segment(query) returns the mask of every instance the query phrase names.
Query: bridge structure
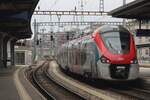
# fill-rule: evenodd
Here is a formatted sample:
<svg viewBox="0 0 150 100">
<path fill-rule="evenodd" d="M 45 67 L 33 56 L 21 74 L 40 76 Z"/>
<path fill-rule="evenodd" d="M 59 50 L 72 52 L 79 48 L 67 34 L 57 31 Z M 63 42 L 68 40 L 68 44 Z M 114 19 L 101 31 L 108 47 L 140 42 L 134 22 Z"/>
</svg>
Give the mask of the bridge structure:
<svg viewBox="0 0 150 100">
<path fill-rule="evenodd" d="M 82 16 L 80 15 L 89 16 L 98 16 L 107 15 L 108 12 L 100 11 L 36 11 L 38 10 L 34 11 L 34 15 L 60 15 L 58 16 L 65 15 L 71 15 Z"/>
<path fill-rule="evenodd" d="M 70 26 L 77 25 L 81 25 L 79 26 L 84 25 L 97 25 L 95 24 L 102 25 L 123 25 L 123 23 L 122 22 L 118 22 L 106 21 L 83 21 L 85 22 L 77 21 L 71 21 L 69 22 L 37 22 L 36 24 L 39 26 L 59 26 L 57 25 L 63 26 L 67 26 L 72 25 Z"/>
</svg>

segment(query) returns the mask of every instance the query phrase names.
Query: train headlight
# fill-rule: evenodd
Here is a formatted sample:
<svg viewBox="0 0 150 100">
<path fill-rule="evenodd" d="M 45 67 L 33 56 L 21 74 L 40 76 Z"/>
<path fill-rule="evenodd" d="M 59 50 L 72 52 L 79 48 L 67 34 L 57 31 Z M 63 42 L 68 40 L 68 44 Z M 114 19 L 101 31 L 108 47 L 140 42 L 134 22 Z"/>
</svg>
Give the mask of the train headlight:
<svg viewBox="0 0 150 100">
<path fill-rule="evenodd" d="M 129 62 L 132 64 L 138 64 L 138 60 L 136 59 L 132 60 Z"/>
<path fill-rule="evenodd" d="M 102 63 L 110 63 L 110 60 L 107 58 L 103 56 L 100 58 L 100 59 Z"/>
</svg>

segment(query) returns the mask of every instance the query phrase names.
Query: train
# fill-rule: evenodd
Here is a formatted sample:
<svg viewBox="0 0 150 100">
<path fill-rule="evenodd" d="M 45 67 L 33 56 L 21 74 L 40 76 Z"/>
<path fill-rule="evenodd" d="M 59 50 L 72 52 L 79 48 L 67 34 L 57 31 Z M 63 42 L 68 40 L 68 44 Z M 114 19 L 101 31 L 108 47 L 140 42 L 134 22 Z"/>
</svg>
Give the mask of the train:
<svg viewBox="0 0 150 100">
<path fill-rule="evenodd" d="M 128 31 L 127 29 L 122 26 L 118 25 L 103 25 L 91 32 L 86 35 L 74 39 L 62 45 L 58 50 L 57 57 L 57 61 L 63 70 L 67 71 L 84 76 L 85 77 L 96 79 L 113 80 L 118 80 L 118 81 L 122 80 L 126 81 L 131 80 L 136 80 L 139 76 L 139 68 L 138 61 L 136 55 L 136 48 L 133 34 Z"/>
</svg>

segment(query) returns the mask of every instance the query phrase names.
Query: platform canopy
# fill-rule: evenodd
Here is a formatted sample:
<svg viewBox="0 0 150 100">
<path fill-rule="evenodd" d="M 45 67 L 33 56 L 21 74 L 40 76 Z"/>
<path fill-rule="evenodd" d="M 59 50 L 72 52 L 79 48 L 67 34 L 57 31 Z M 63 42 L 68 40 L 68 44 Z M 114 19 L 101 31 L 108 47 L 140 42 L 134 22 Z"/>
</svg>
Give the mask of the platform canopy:
<svg viewBox="0 0 150 100">
<path fill-rule="evenodd" d="M 150 0 L 136 0 L 132 2 L 123 6 L 113 10 L 110 12 L 109 11 L 109 15 L 112 15 L 114 17 L 123 18 L 134 19 L 145 20 L 149 20 L 150 18 Z"/>
<path fill-rule="evenodd" d="M 39 0 L 0 0 L 0 32 L 4 34 L 8 34 L 15 37 L 19 39 L 27 38 L 31 37 L 32 33 L 31 31 L 30 24 L 31 17 L 37 4 Z"/>
</svg>

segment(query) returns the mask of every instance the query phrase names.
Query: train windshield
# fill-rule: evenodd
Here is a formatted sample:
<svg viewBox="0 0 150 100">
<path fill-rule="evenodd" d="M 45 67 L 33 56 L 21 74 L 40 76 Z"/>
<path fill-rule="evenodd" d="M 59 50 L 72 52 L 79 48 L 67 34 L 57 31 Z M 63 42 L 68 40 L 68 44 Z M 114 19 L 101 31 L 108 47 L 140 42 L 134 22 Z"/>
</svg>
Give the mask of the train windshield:
<svg viewBox="0 0 150 100">
<path fill-rule="evenodd" d="M 130 33 L 122 32 L 104 32 L 106 33 L 102 33 L 101 35 L 103 39 L 105 45 L 109 50 L 111 52 L 114 54 L 128 54 L 130 51 Z"/>
</svg>

